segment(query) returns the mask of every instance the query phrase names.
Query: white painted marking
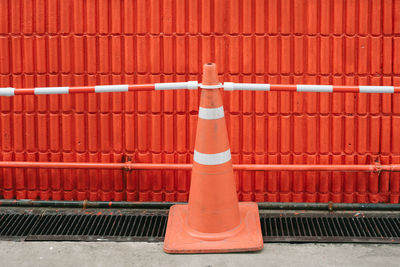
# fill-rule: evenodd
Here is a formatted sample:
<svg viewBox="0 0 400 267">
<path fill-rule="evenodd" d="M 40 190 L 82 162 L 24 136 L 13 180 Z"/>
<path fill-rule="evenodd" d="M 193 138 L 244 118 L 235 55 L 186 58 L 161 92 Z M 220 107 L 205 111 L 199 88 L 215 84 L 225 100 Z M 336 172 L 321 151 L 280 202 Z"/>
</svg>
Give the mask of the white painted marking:
<svg viewBox="0 0 400 267">
<path fill-rule="evenodd" d="M 113 92 L 128 92 L 128 85 L 102 85 L 98 86 L 95 86 L 95 93 Z"/>
<path fill-rule="evenodd" d="M 392 86 L 359 86 L 360 90 L 360 93 L 394 93 L 394 87 Z"/>
<path fill-rule="evenodd" d="M 298 86 L 297 84 L 297 91 L 300 92 L 333 92 L 333 86 L 331 85 L 303 85 L 299 84 Z"/>
<path fill-rule="evenodd" d="M 215 108 L 204 108 L 200 107 L 199 110 L 199 118 L 205 119 L 208 120 L 212 120 L 219 119 L 224 117 L 224 110 L 222 105 L 221 107 Z"/>
<path fill-rule="evenodd" d="M 194 151 L 194 161 L 200 164 L 205 165 L 217 165 L 225 163 L 231 160 L 231 156 L 230 149 L 227 149 L 229 150 L 219 153 L 213 154 L 209 154 L 201 153 L 195 150 Z"/>
</svg>

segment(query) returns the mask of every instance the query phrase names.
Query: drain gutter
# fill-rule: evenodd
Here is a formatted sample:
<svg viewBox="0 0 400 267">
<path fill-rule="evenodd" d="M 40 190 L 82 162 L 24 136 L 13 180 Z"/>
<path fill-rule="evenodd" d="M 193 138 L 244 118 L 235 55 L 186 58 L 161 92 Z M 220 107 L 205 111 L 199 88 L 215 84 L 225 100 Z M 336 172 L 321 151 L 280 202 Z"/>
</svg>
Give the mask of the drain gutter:
<svg viewBox="0 0 400 267">
<path fill-rule="evenodd" d="M 368 210 L 381 211 L 400 211 L 400 204 L 378 203 L 334 203 L 330 202 L 326 203 L 306 203 L 284 202 L 258 202 L 259 209 L 287 210 L 322 210 L 329 211 L 354 210 L 352 211 L 359 210 L 363 210 L 370 211 Z"/>
<path fill-rule="evenodd" d="M 46 200 L 26 200 L 4 199 L 0 199 L 0 207 L 44 207 L 67 208 L 106 208 L 129 209 L 168 209 L 175 204 L 185 204 L 187 203 L 167 202 L 135 202 L 113 201 L 108 202 L 104 201 L 68 201 Z M 387 211 L 400 211 L 400 204 L 374 203 L 308 203 L 278 202 L 258 202 L 259 209 L 266 210 L 320 210 L 329 211 L 352 210 L 364 210 Z"/>
</svg>

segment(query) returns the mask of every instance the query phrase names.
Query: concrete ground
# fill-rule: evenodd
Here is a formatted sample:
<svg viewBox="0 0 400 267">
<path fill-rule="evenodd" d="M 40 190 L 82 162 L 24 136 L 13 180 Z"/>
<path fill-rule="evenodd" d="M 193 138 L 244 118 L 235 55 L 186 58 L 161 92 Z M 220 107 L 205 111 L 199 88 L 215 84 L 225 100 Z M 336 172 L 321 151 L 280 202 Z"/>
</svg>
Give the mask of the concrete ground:
<svg viewBox="0 0 400 267">
<path fill-rule="evenodd" d="M 280 243 L 266 244 L 262 252 L 248 253 L 217 254 L 171 255 L 162 252 L 162 243 L 117 242 L 22 242 L 0 241 L 0 266 L 71 266 L 75 267 L 82 266 L 250 266 L 305 266 L 309 267 L 316 266 L 386 266 L 400 266 L 400 245 L 350 244 L 284 244 Z"/>
</svg>

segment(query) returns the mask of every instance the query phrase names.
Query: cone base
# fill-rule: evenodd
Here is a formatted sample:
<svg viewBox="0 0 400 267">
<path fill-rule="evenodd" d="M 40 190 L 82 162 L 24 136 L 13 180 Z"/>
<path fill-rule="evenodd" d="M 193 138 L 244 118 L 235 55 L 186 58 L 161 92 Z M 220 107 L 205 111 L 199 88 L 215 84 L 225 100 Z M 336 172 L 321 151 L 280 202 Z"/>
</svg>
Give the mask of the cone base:
<svg viewBox="0 0 400 267">
<path fill-rule="evenodd" d="M 247 202 L 240 202 L 239 208 L 241 219 L 241 224 L 235 229 L 222 233 L 202 233 L 194 231 L 187 226 L 187 217 L 188 205 L 173 205 L 170 209 L 164 245 L 164 251 L 168 253 L 215 253 L 234 252 L 257 251 L 263 249 L 263 240 L 261 230 L 258 208 L 257 203 Z"/>
</svg>

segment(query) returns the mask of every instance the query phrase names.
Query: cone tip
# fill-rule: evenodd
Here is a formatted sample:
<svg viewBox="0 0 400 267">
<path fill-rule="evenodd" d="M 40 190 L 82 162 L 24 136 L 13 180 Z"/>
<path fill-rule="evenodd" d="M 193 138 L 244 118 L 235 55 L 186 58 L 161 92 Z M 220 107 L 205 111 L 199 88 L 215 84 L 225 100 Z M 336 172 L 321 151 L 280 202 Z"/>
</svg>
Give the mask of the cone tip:
<svg viewBox="0 0 400 267">
<path fill-rule="evenodd" d="M 203 70 L 202 84 L 205 85 L 219 85 L 220 83 L 218 77 L 216 64 L 214 63 L 208 63 L 204 65 Z"/>
</svg>

